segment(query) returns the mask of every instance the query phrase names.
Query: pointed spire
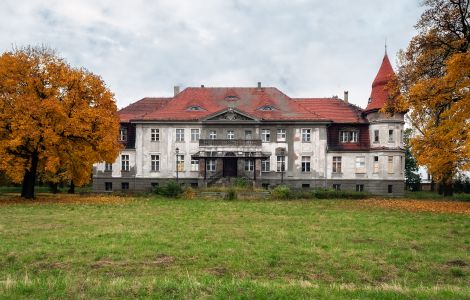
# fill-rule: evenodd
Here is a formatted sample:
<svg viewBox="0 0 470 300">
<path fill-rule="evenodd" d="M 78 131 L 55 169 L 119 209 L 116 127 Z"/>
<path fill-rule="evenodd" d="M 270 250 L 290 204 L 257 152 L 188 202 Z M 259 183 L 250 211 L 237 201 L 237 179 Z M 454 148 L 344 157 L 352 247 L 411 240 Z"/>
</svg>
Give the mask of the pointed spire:
<svg viewBox="0 0 470 300">
<path fill-rule="evenodd" d="M 385 38 L 385 56 L 387 56 L 387 38 Z"/>
<path fill-rule="evenodd" d="M 368 104 L 365 111 L 378 110 L 382 108 L 386 102 L 389 96 L 388 92 L 386 90 L 387 85 L 389 81 L 395 73 L 389 60 L 387 53 L 386 52 L 383 58 L 382 63 L 376 76 L 372 84 L 372 89 Z"/>
</svg>

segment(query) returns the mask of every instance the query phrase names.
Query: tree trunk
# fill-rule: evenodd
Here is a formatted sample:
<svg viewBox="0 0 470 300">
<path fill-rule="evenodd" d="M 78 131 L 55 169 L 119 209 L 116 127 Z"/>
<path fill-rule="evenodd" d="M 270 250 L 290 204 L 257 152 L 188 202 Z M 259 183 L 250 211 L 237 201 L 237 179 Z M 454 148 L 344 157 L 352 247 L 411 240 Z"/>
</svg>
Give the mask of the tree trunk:
<svg viewBox="0 0 470 300">
<path fill-rule="evenodd" d="M 68 191 L 69 194 L 74 194 L 75 192 L 75 186 L 73 182 L 72 180 Z"/>
<path fill-rule="evenodd" d="M 34 151 L 31 157 L 31 163 L 30 168 L 25 171 L 22 187 L 22 190 L 21 197 L 28 199 L 33 199 L 34 197 L 34 190 L 36 178 L 36 174 L 38 162 L 38 153 Z"/>
</svg>

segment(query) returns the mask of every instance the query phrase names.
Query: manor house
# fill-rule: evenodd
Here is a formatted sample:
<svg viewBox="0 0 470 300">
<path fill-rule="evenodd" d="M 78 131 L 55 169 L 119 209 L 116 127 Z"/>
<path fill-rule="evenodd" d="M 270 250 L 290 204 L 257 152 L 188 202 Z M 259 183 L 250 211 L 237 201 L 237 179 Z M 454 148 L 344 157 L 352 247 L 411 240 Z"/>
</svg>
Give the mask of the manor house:
<svg viewBox="0 0 470 300">
<path fill-rule="evenodd" d="M 118 111 L 121 123 L 120 134 L 123 149 L 115 162 L 95 164 L 92 187 L 97 191 L 148 190 L 169 180 L 176 180 L 183 185 L 197 187 L 230 182 L 236 177 L 246 177 L 256 186 L 270 188 L 281 183 L 297 188 L 313 188 L 318 187 L 369 192 L 382 195 L 402 195 L 404 188 L 404 161 L 403 138 L 404 114 L 390 116 L 380 112 L 389 96 L 385 88 L 394 71 L 386 54 L 372 85 L 372 90 L 367 107 L 363 109 L 348 102 L 348 93 L 344 92 L 344 98 L 292 98 L 274 87 L 263 87 L 260 82 L 256 87 L 189 87 L 181 91 L 176 86 L 173 98 L 144 98 Z"/>
</svg>

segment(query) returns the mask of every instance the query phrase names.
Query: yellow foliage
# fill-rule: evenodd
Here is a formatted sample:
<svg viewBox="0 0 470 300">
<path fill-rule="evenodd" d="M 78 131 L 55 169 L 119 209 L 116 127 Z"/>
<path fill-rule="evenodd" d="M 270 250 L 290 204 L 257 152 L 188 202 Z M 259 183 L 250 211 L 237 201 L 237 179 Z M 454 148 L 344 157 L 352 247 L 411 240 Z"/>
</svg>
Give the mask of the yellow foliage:
<svg viewBox="0 0 470 300">
<path fill-rule="evenodd" d="M 21 182 L 27 170 L 31 170 L 33 152 L 38 155 L 37 169 L 42 178 L 50 181 L 71 180 L 78 186 L 89 182 L 93 163 L 104 161 L 114 161 L 120 149 L 117 136 L 119 125 L 114 97 L 101 78 L 86 70 L 73 68 L 51 50 L 43 48 L 27 48 L 4 53 L 0 57 L 0 168 L 15 182 Z"/>
</svg>

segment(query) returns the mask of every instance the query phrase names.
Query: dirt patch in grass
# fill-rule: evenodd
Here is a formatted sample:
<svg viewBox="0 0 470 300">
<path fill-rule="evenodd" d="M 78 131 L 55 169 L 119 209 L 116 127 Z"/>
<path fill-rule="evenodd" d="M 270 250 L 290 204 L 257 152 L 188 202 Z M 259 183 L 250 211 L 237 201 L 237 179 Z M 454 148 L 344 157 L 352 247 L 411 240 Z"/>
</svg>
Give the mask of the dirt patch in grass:
<svg viewBox="0 0 470 300">
<path fill-rule="evenodd" d="M 167 266 L 172 264 L 175 262 L 175 258 L 172 256 L 171 256 L 164 254 L 158 254 L 155 259 L 154 262 L 155 264 L 160 265 Z"/>
<path fill-rule="evenodd" d="M 467 263 L 465 261 L 458 259 L 454 260 L 448 261 L 445 263 L 450 266 L 458 266 L 462 267 L 467 266 Z"/>
<path fill-rule="evenodd" d="M 381 207 L 385 208 L 403 210 L 417 212 L 424 212 L 447 213 L 456 213 L 470 215 L 470 202 L 450 201 L 441 201 L 419 200 L 395 199 L 368 199 L 360 202 L 362 205 L 370 207 Z"/>
<path fill-rule="evenodd" d="M 0 197 L 0 205 L 30 205 L 53 204 L 120 204 L 128 203 L 135 200 L 131 197 L 124 197 L 112 195 L 102 195 L 98 194 L 94 195 L 69 195 L 61 194 L 57 195 L 45 194 L 39 194 L 35 199 L 31 200 L 27 200 L 18 196 Z"/>
</svg>

